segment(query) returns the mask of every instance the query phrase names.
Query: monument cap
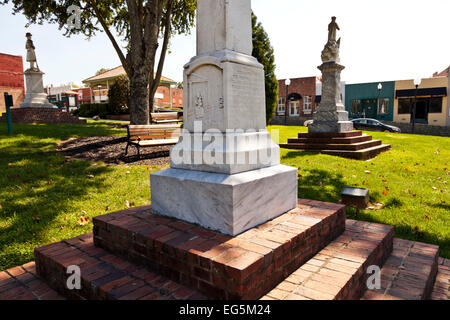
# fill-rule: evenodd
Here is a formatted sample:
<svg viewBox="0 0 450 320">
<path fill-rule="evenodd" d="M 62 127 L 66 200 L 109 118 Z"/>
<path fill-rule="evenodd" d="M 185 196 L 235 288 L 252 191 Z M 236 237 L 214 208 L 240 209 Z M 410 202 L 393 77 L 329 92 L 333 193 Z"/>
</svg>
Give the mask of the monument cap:
<svg viewBox="0 0 450 320">
<path fill-rule="evenodd" d="M 32 34 L 28 32 L 26 33 L 26 37 L 31 36 L 32 36 Z"/>
</svg>

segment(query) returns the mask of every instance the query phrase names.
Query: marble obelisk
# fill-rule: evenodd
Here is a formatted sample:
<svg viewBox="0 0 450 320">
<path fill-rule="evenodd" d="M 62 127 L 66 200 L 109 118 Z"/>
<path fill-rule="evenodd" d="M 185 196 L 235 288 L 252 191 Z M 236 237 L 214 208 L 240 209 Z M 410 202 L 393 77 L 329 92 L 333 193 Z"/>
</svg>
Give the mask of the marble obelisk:
<svg viewBox="0 0 450 320">
<path fill-rule="evenodd" d="M 332 17 L 332 20 L 328 28 L 328 41 L 322 53 L 322 65 L 318 67 L 322 74 L 322 95 L 320 104 L 313 117 L 313 122 L 309 127 L 309 133 L 337 133 L 351 131 L 353 130 L 353 123 L 348 118 L 348 114 L 342 101 L 341 72 L 345 67 L 340 64 L 339 52 L 340 48 L 340 38 L 336 41 L 337 30 L 341 30 L 336 22 L 336 17 Z"/>
<path fill-rule="evenodd" d="M 197 0 L 197 54 L 184 68 L 184 129 L 179 142 L 171 151 L 171 168 L 151 175 L 151 190 L 152 210 L 159 214 L 191 222 L 230 235 L 236 235 L 297 207 L 297 169 L 280 165 L 280 149 L 272 140 L 266 129 L 264 68 L 252 55 L 251 0 Z"/>
</svg>

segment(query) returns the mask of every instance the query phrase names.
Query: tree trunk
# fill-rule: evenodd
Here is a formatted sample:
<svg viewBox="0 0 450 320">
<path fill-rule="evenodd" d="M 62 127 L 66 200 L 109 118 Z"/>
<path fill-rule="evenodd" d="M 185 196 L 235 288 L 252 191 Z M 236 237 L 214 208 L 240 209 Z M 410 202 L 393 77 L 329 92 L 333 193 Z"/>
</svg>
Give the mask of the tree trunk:
<svg viewBox="0 0 450 320">
<path fill-rule="evenodd" d="M 133 125 L 145 125 L 149 124 L 148 92 L 148 75 L 144 73 L 135 73 L 130 75 L 130 112 L 131 116 L 130 123 Z"/>
</svg>

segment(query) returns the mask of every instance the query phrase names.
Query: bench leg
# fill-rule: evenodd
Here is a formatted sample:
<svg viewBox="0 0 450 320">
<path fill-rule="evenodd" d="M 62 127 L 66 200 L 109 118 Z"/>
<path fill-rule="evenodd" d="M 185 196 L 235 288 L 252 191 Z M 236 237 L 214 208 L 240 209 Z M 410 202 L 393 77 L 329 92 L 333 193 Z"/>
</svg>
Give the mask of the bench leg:
<svg viewBox="0 0 450 320">
<path fill-rule="evenodd" d="M 138 155 L 138 159 L 140 159 L 140 147 L 138 144 L 137 149 Z"/>
<path fill-rule="evenodd" d="M 128 153 L 129 143 L 128 141 L 125 152 L 125 156 L 127 156 Z"/>
</svg>

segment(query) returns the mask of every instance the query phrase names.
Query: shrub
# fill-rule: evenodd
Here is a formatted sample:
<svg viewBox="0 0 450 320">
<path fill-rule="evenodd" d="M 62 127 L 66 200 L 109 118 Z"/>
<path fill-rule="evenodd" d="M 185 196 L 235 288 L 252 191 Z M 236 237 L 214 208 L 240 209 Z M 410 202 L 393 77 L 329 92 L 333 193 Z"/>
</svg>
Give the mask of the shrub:
<svg viewBox="0 0 450 320">
<path fill-rule="evenodd" d="M 108 113 L 108 104 L 82 104 L 79 109 L 78 112 L 78 116 L 85 117 L 92 117 L 97 115 L 101 117 L 101 118 L 105 118 Z"/>
</svg>

